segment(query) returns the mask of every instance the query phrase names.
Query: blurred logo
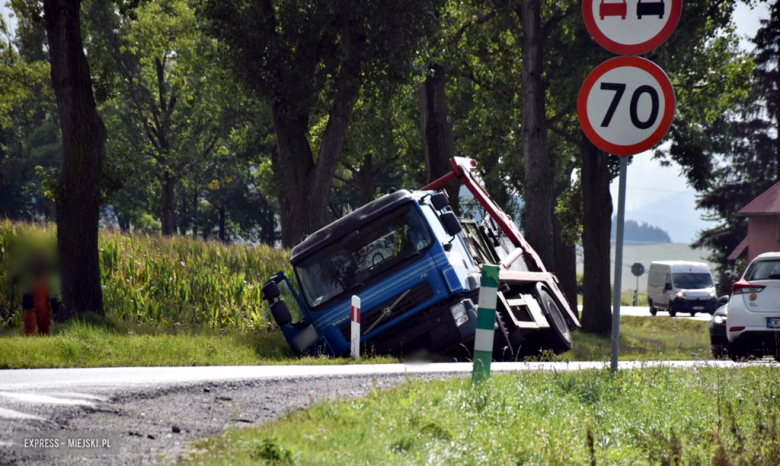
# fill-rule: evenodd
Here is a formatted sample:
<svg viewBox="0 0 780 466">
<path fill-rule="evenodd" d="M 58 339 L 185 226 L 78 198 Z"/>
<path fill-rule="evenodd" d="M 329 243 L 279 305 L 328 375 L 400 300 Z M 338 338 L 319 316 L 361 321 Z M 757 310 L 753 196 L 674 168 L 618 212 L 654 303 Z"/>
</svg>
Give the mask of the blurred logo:
<svg viewBox="0 0 780 466">
<path fill-rule="evenodd" d="M 755 301 L 757 299 L 757 295 L 756 294 L 752 294 L 749 296 L 749 300 L 751 301 Z"/>
</svg>

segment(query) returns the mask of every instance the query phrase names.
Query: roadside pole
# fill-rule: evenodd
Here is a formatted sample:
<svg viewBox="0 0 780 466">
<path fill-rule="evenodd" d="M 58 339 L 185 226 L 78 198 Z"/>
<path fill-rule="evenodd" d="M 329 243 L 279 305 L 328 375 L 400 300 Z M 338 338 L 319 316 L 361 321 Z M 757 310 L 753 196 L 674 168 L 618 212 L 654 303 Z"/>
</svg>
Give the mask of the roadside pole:
<svg viewBox="0 0 780 466">
<path fill-rule="evenodd" d="M 350 338 L 351 346 L 351 359 L 357 359 L 360 357 L 360 324 L 361 302 L 360 297 L 353 295 L 351 302 L 351 340 Z"/>
<path fill-rule="evenodd" d="M 580 90 L 577 103 L 578 119 L 584 134 L 596 147 L 609 154 L 620 156 L 619 194 L 616 233 L 611 349 L 611 372 L 617 371 L 619 355 L 620 310 L 622 287 L 623 246 L 627 167 L 627 157 L 648 151 L 660 142 L 671 126 L 674 116 L 676 101 L 673 85 L 664 71 L 651 61 L 638 57 L 653 50 L 667 40 L 676 28 L 682 14 L 682 0 L 666 0 L 657 4 L 662 9 L 657 18 L 642 9 L 642 4 L 613 3 L 608 5 L 602 0 L 582 0 L 582 13 L 586 27 L 593 39 L 605 49 L 620 56 L 607 60 L 595 68 L 586 78 Z M 635 302 L 639 295 L 637 286 Z"/>
<path fill-rule="evenodd" d="M 627 167 L 627 157 L 620 157 L 619 193 L 618 198 L 618 208 L 616 230 L 615 259 L 613 303 L 611 348 L 611 371 L 614 372 L 618 370 L 620 326 L 620 312 L 622 288 L 623 239 L 626 189 Z"/>
<path fill-rule="evenodd" d="M 497 292 L 499 277 L 499 267 L 494 265 L 483 265 L 480 286 L 475 340 L 474 344 L 472 382 L 479 382 L 490 377 L 490 368 L 492 359 L 493 343 L 496 321 L 496 314 Z"/>
</svg>

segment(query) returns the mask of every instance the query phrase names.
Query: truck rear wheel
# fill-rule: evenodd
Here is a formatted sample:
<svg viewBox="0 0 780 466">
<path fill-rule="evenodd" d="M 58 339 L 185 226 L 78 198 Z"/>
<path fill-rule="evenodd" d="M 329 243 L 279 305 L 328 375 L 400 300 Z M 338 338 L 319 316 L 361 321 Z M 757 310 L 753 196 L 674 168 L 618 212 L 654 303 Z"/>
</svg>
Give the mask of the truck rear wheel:
<svg viewBox="0 0 780 466">
<path fill-rule="evenodd" d="M 550 325 L 550 328 L 540 332 L 540 342 L 543 349 L 550 350 L 558 354 L 568 351 L 572 349 L 572 338 L 571 333 L 560 309 L 554 298 L 548 293 L 546 289 L 542 289 L 538 297 L 541 308 Z"/>
<path fill-rule="evenodd" d="M 532 292 L 550 326 L 549 328 L 536 331 L 528 335 L 522 345 L 520 353 L 523 357 L 538 357 L 542 351 L 551 351 L 556 354 L 560 354 L 564 352 L 569 351 L 572 347 L 571 333 L 560 309 L 557 303 L 547 290 L 539 284 Z"/>
</svg>

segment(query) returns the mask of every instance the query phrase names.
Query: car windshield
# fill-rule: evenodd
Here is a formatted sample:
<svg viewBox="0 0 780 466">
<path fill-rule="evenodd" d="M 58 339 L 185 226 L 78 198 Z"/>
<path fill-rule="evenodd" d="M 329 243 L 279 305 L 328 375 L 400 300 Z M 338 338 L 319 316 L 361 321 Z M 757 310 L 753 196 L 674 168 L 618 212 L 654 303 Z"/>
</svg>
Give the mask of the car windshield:
<svg viewBox="0 0 780 466">
<path fill-rule="evenodd" d="M 312 308 L 320 307 L 333 299 L 351 292 L 357 292 L 369 281 L 401 262 L 412 257 L 425 250 L 432 244 L 432 237 L 422 217 L 413 204 L 409 203 L 374 221 L 356 230 L 301 262 L 296 268 L 306 300 Z"/>
<path fill-rule="evenodd" d="M 745 277 L 747 281 L 760 280 L 769 280 L 780 279 L 780 261 L 776 260 L 765 260 L 763 261 L 755 262 L 749 269 Z"/>
<path fill-rule="evenodd" d="M 672 277 L 675 288 L 682 289 L 692 290 L 709 288 L 713 286 L 712 276 L 708 273 L 680 273 L 676 274 L 673 274 Z"/>
</svg>

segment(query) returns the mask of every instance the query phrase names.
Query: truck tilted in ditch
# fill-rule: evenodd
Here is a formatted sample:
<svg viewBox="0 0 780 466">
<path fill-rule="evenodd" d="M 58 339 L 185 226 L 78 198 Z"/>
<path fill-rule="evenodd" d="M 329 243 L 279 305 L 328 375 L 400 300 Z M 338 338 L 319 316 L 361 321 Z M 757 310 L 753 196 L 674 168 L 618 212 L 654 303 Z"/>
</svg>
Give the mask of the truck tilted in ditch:
<svg viewBox="0 0 780 466">
<path fill-rule="evenodd" d="M 417 191 L 401 190 L 384 195 L 310 235 L 292 250 L 291 259 L 298 290 L 284 272 L 275 273 L 263 286 L 263 297 L 269 302 L 272 315 L 293 350 L 301 354 L 347 355 L 350 350 L 350 325 L 351 297 L 356 294 L 361 300 L 361 354 L 388 354 L 408 356 L 423 352 L 468 357 L 474 340 L 481 268 L 483 264 L 494 264 L 500 267 L 494 346 L 494 359 L 514 360 L 543 351 L 564 352 L 572 348 L 571 331 L 580 326 L 577 314 L 570 309 L 554 275 L 549 272 L 508 215 L 493 201 L 470 172 L 477 164 L 468 158 L 451 158 L 452 172 Z M 457 180 L 469 190 L 485 212 L 481 219 L 457 218 L 451 209 L 446 193 L 437 191 L 452 180 Z M 293 320 L 290 306 L 297 306 L 298 321 Z"/>
</svg>

